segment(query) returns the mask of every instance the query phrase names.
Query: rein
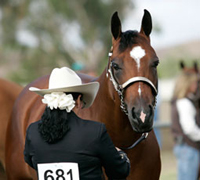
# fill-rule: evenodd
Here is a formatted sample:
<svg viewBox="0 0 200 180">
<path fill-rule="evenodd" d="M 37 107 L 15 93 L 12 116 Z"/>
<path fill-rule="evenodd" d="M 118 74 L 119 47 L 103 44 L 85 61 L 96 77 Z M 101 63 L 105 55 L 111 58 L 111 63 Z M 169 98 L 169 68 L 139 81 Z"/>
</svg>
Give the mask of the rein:
<svg viewBox="0 0 200 180">
<path fill-rule="evenodd" d="M 126 148 L 120 148 L 123 150 L 129 150 L 133 148 L 137 145 L 148 137 L 148 133 L 143 133 L 140 138 L 136 141 L 130 146 Z"/>
<path fill-rule="evenodd" d="M 140 76 L 133 77 L 127 80 L 127 81 L 120 85 L 116 80 L 114 77 L 112 70 L 112 64 L 111 59 L 113 52 L 113 47 L 111 47 L 111 49 L 108 55 L 109 57 L 109 62 L 106 75 L 108 79 L 108 73 L 110 76 L 110 81 L 112 82 L 115 89 L 117 91 L 120 98 L 121 103 L 120 107 L 124 113 L 128 116 L 128 112 L 126 103 L 124 101 L 124 91 L 129 85 L 134 83 L 137 82 L 145 82 L 151 86 L 154 90 L 156 94 L 156 96 L 158 92 L 156 87 L 155 86 L 148 78 Z M 136 141 L 130 146 L 126 148 L 120 148 L 123 150 L 128 150 L 133 148 L 148 137 L 148 133 L 143 133 L 140 138 Z M 156 97 L 155 100 L 154 108 L 155 110 L 156 102 Z"/>
</svg>

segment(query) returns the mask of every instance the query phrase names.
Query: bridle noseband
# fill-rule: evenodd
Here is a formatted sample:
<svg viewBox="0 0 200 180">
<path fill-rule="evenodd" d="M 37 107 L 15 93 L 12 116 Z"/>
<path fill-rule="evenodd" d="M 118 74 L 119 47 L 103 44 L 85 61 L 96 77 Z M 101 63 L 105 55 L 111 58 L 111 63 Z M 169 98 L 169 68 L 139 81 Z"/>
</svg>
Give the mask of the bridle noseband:
<svg viewBox="0 0 200 180">
<path fill-rule="evenodd" d="M 110 80 L 112 83 L 115 89 L 118 93 L 120 98 L 121 103 L 120 107 L 125 114 L 128 115 L 128 112 L 126 103 L 124 101 L 124 91 L 129 85 L 134 83 L 137 82 L 144 82 L 151 86 L 155 92 L 156 96 L 158 92 L 157 89 L 153 83 L 148 78 L 140 76 L 133 77 L 127 80 L 127 81 L 120 85 L 116 80 L 113 74 L 112 69 L 112 64 L 111 59 L 113 52 L 112 53 L 113 49 L 111 46 L 111 49 L 108 55 L 109 57 L 109 62 L 106 75 L 108 79 L 108 73 L 110 76 Z M 120 149 L 127 150 L 132 149 L 134 147 L 142 141 L 148 137 L 148 133 L 143 133 L 139 139 L 130 146 L 126 148 L 122 148 Z M 156 102 L 156 97 L 155 100 L 154 108 L 155 110 Z"/>
</svg>

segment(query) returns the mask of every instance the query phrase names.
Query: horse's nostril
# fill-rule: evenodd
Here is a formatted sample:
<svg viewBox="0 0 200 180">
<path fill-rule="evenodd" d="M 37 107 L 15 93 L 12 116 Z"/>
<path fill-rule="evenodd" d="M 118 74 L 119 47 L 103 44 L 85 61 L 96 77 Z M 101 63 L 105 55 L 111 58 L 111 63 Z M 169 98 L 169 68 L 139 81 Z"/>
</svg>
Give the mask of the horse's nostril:
<svg viewBox="0 0 200 180">
<path fill-rule="evenodd" d="M 140 109 L 136 110 L 134 106 L 132 109 L 132 117 L 133 119 L 137 119 L 138 121 L 142 121 L 144 123 L 147 119 L 148 121 L 150 117 L 151 118 L 154 113 L 153 111 L 153 107 L 152 105 L 148 105 L 145 110 L 144 106 L 142 109 Z"/>
<path fill-rule="evenodd" d="M 135 108 L 132 108 L 132 116 L 135 120 L 136 118 L 135 111 L 134 113 Z"/>
</svg>

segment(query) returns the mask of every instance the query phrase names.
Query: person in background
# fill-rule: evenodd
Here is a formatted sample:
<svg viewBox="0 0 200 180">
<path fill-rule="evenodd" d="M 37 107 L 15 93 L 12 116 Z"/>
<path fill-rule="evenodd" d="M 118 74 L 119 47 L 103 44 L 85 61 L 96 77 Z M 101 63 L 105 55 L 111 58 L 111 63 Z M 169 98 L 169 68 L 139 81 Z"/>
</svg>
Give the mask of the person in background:
<svg viewBox="0 0 200 180">
<path fill-rule="evenodd" d="M 199 112 L 197 112 L 196 102 L 197 98 L 196 96 L 198 77 L 196 73 L 183 72 L 178 78 L 175 85 L 173 97 L 172 102 L 171 116 L 172 122 L 172 128 L 171 126 L 172 133 L 175 143 L 174 149 L 174 153 L 177 159 L 178 173 L 178 180 L 197 180 L 199 168 L 200 150 L 200 119 L 196 117 Z"/>
<path fill-rule="evenodd" d="M 78 75 L 72 70 L 66 67 L 53 69 L 49 79 L 49 89 L 39 89 L 31 86 L 30 90 L 42 96 L 43 96 L 42 102 L 46 104 L 46 108 L 40 120 L 29 125 L 27 129 L 25 142 L 24 157 L 26 163 L 37 171 L 38 179 L 65 179 L 69 178 L 77 180 L 100 180 L 104 179 L 102 167 L 105 169 L 105 172 L 109 179 L 125 179 L 129 174 L 130 168 L 130 164 L 129 160 L 124 152 L 114 146 L 103 123 L 82 119 L 76 115 L 83 108 L 87 108 L 91 106 L 95 98 L 99 88 L 99 83 L 95 82 L 84 84 L 82 82 Z"/>
</svg>

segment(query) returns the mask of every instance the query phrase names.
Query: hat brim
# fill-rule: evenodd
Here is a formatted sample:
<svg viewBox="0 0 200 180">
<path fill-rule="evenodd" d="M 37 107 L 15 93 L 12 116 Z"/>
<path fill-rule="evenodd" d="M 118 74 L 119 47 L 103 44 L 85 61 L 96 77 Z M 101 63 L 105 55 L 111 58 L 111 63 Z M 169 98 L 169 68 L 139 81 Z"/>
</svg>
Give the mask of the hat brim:
<svg viewBox="0 0 200 180">
<path fill-rule="evenodd" d="M 38 94 L 41 96 L 44 96 L 45 94 L 49 94 L 53 92 L 62 92 L 69 93 L 67 92 L 75 93 L 79 93 L 83 94 L 83 100 L 86 104 L 85 103 L 85 108 L 87 108 L 91 106 L 94 101 L 95 98 L 97 94 L 99 87 L 99 83 L 97 82 L 91 82 L 93 83 L 88 83 L 80 85 L 68 87 L 59 88 L 51 89 L 41 89 L 34 87 L 30 87 L 29 90 Z"/>
</svg>

